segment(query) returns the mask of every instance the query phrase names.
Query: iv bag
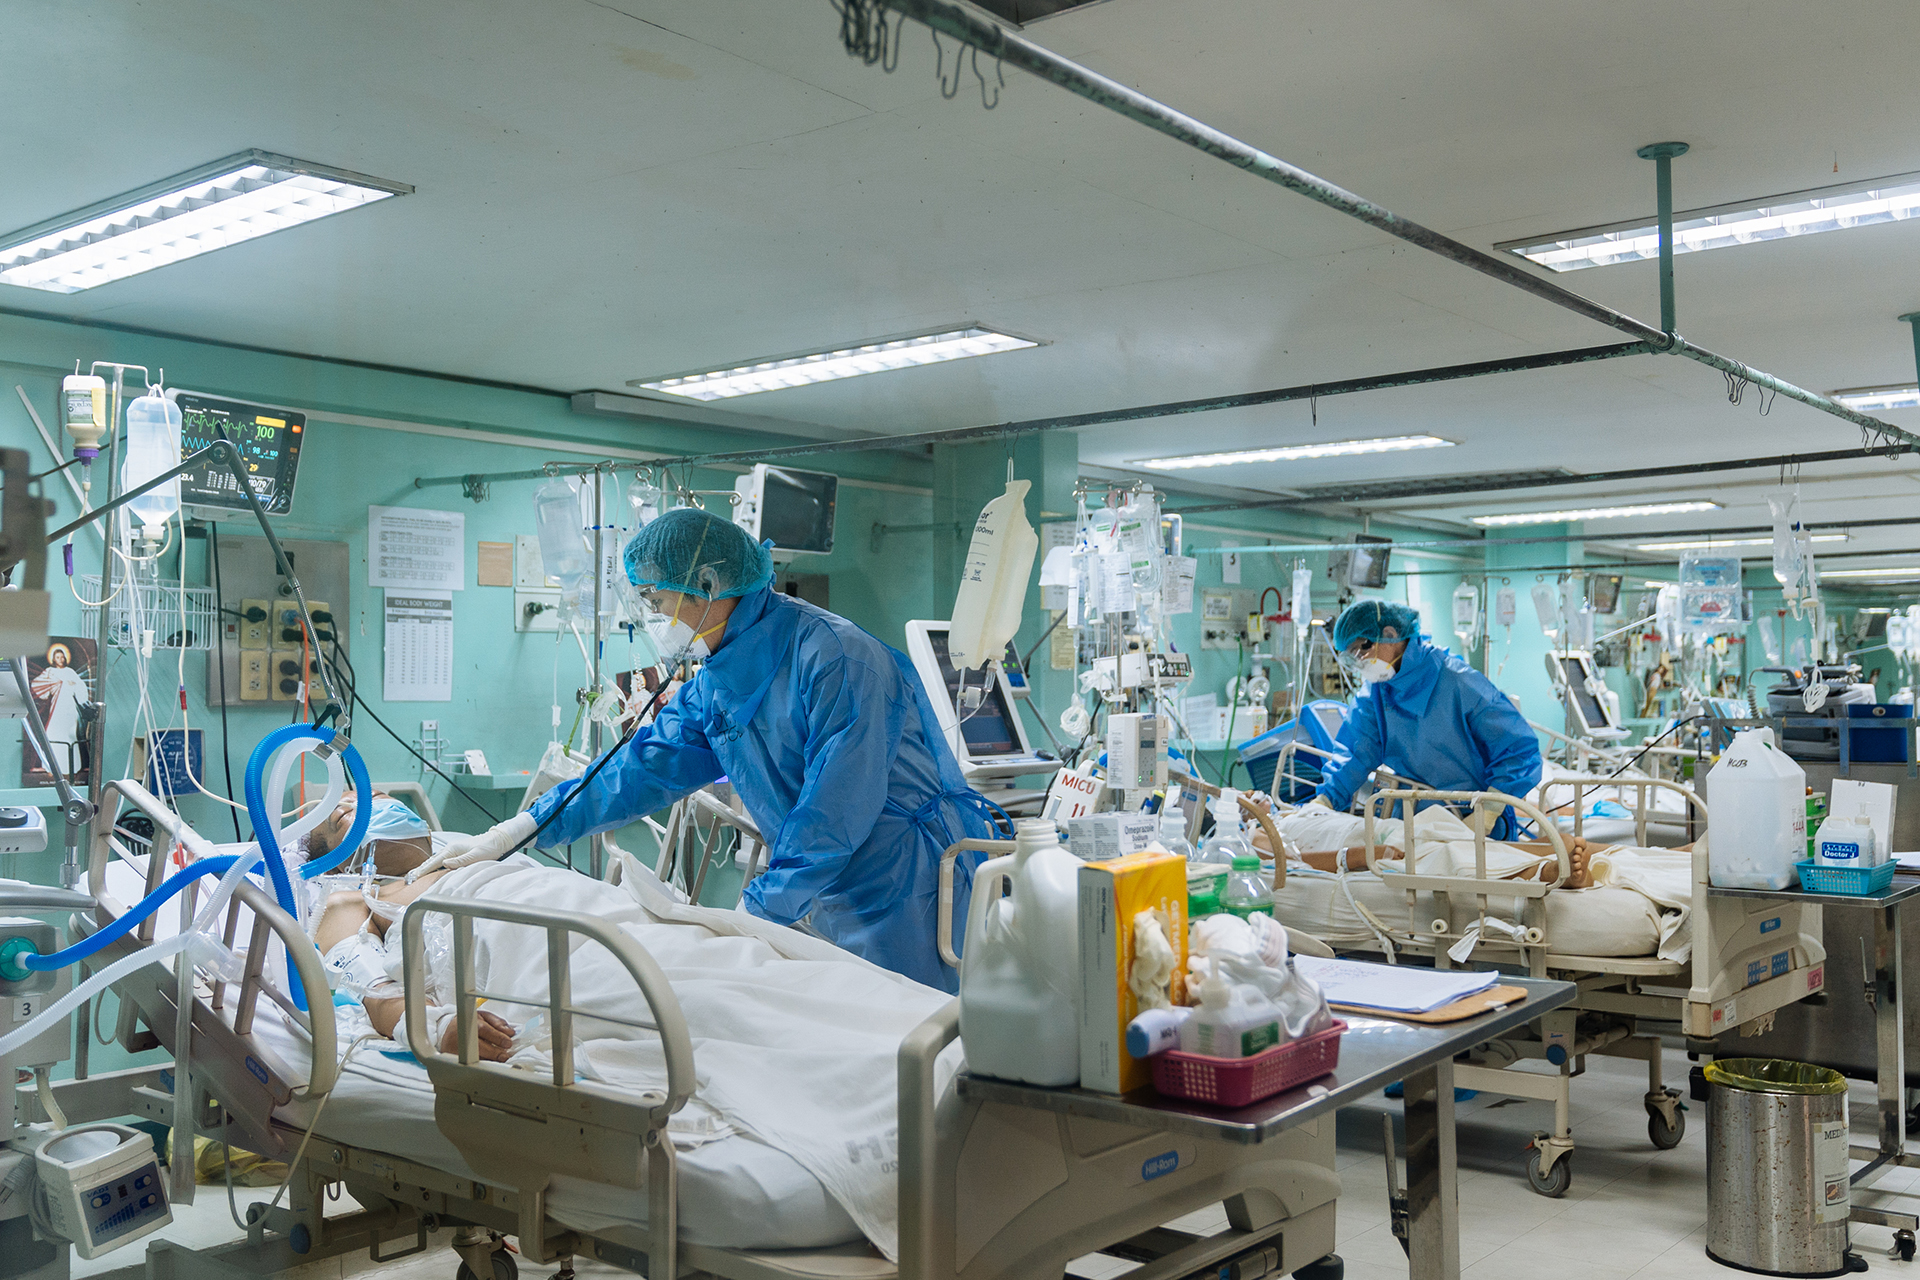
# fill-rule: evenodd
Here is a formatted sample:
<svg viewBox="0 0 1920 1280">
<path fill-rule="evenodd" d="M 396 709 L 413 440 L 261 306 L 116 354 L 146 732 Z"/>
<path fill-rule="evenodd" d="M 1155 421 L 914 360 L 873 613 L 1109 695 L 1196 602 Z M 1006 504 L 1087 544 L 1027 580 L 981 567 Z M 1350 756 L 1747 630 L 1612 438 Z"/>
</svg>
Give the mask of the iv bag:
<svg viewBox="0 0 1920 1280">
<path fill-rule="evenodd" d="M 535 491 L 536 525 L 544 573 L 559 584 L 563 599 L 576 599 L 581 584 L 593 569 L 591 549 L 587 540 L 579 490 L 567 479 L 557 478 Z"/>
<path fill-rule="evenodd" d="M 1561 611 L 1559 593 L 1552 584 L 1538 583 L 1531 590 L 1531 595 L 1542 632 L 1550 642 L 1555 641 L 1561 628 Z"/>
<path fill-rule="evenodd" d="M 1799 497 L 1797 489 L 1769 491 L 1767 499 L 1773 525 L 1773 572 L 1791 607 L 1799 596 L 1799 583 L 1803 570 L 1803 546 L 1799 539 L 1801 528 L 1798 506 Z"/>
<path fill-rule="evenodd" d="M 1479 621 L 1479 593 L 1475 587 L 1463 582 L 1453 594 L 1453 626 L 1455 634 L 1465 648 L 1471 649 L 1477 636 Z"/>
<path fill-rule="evenodd" d="M 1739 623 L 1742 607 L 1742 573 L 1740 557 L 1707 550 L 1683 551 L 1680 562 L 1681 623 L 1689 632 L 1708 633 L 1725 630 Z"/>
<path fill-rule="evenodd" d="M 131 491 L 180 464 L 182 457 L 182 412 L 174 401 L 151 391 L 128 404 L 125 419 L 127 449 L 122 470 L 123 491 Z M 180 508 L 180 479 L 176 477 L 126 504 L 130 515 L 154 537 Z"/>
<path fill-rule="evenodd" d="M 1516 594 L 1511 586 L 1502 586 L 1496 591 L 1494 613 L 1495 620 L 1504 627 L 1512 628 L 1516 617 Z"/>
<path fill-rule="evenodd" d="M 949 632 L 949 656 L 956 671 L 972 669 L 1000 656 L 1018 628 L 1039 539 L 1025 515 L 1024 500 L 1031 486 L 1028 480 L 1012 480 L 1003 494 L 989 502 L 978 517 L 952 613 Z"/>
<path fill-rule="evenodd" d="M 1297 566 L 1292 572 L 1293 597 L 1291 607 L 1292 618 L 1299 634 L 1305 636 L 1312 620 L 1311 587 L 1313 575 L 1311 570 L 1303 566 Z"/>
<path fill-rule="evenodd" d="M 1773 616 L 1762 616 L 1757 621 L 1762 650 L 1767 664 L 1778 665 L 1782 659 L 1779 630 L 1776 620 Z"/>
<path fill-rule="evenodd" d="M 637 480 L 626 489 L 628 509 L 627 527 L 636 532 L 661 514 L 664 496 L 659 488 Z"/>
</svg>

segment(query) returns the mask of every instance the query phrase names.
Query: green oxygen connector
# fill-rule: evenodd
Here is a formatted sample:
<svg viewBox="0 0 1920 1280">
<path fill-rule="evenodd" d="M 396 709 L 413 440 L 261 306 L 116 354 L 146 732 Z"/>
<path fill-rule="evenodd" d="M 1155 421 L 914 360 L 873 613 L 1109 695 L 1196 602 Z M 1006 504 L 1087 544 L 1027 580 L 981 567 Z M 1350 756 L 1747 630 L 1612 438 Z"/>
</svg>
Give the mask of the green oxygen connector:
<svg viewBox="0 0 1920 1280">
<path fill-rule="evenodd" d="M 33 940 L 23 936 L 15 936 L 0 944 L 0 979 L 10 982 L 21 982 L 30 976 L 32 971 L 26 966 L 25 957 L 39 954 Z"/>
</svg>

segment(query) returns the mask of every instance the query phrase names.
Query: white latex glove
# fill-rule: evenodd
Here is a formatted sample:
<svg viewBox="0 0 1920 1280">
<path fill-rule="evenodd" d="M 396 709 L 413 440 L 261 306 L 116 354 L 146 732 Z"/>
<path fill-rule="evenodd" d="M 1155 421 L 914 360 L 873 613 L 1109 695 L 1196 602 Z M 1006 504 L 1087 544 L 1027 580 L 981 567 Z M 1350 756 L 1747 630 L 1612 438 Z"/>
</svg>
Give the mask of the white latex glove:
<svg viewBox="0 0 1920 1280">
<path fill-rule="evenodd" d="M 411 883 L 421 876 L 439 869 L 457 869 L 483 861 L 499 860 L 536 831 L 538 824 L 531 814 L 523 812 L 496 825 L 478 836 L 454 835 L 447 840 L 445 847 L 407 875 L 406 880 Z"/>
<path fill-rule="evenodd" d="M 1329 810 L 1333 809 L 1331 805 L 1323 796 L 1316 794 L 1308 803 L 1309 806 L 1318 806 Z"/>
</svg>

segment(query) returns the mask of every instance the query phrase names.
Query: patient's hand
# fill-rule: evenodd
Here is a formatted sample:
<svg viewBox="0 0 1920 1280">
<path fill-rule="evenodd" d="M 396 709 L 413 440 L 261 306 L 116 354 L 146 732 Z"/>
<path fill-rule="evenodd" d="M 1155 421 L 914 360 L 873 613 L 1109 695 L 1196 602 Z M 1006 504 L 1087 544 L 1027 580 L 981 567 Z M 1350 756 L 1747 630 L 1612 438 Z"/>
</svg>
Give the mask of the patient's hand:
<svg viewBox="0 0 1920 1280">
<path fill-rule="evenodd" d="M 496 1014 L 482 1010 L 477 1013 L 477 1035 L 479 1056 L 482 1061 L 506 1062 L 512 1052 L 514 1033 L 512 1025 Z M 404 998 L 385 999 L 371 998 L 363 1002 L 369 1021 L 378 1033 L 392 1040 L 405 1010 Z M 449 1021 L 438 1048 L 443 1052 L 453 1054 L 458 1052 L 458 1020 Z"/>
</svg>

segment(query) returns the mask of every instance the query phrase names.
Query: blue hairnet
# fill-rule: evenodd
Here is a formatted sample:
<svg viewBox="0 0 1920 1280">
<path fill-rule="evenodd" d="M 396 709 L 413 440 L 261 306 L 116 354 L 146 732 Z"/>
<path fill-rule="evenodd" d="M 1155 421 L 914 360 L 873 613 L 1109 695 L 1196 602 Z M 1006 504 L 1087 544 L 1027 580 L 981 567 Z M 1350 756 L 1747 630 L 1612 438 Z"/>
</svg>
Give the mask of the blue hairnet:
<svg viewBox="0 0 1920 1280">
<path fill-rule="evenodd" d="M 1417 611 L 1406 605 L 1376 600 L 1362 600 L 1353 604 L 1341 613 L 1334 624 L 1333 641 L 1336 651 L 1343 652 L 1358 641 L 1382 641 L 1385 629 L 1392 628 L 1396 634 L 1392 641 L 1396 643 L 1407 640 L 1418 634 L 1420 619 Z"/>
<path fill-rule="evenodd" d="M 676 591 L 708 601 L 743 596 L 772 582 L 772 556 L 739 525 L 698 508 L 680 508 L 667 512 L 643 527 L 628 543 L 623 556 L 628 579 L 638 588 Z"/>
</svg>

